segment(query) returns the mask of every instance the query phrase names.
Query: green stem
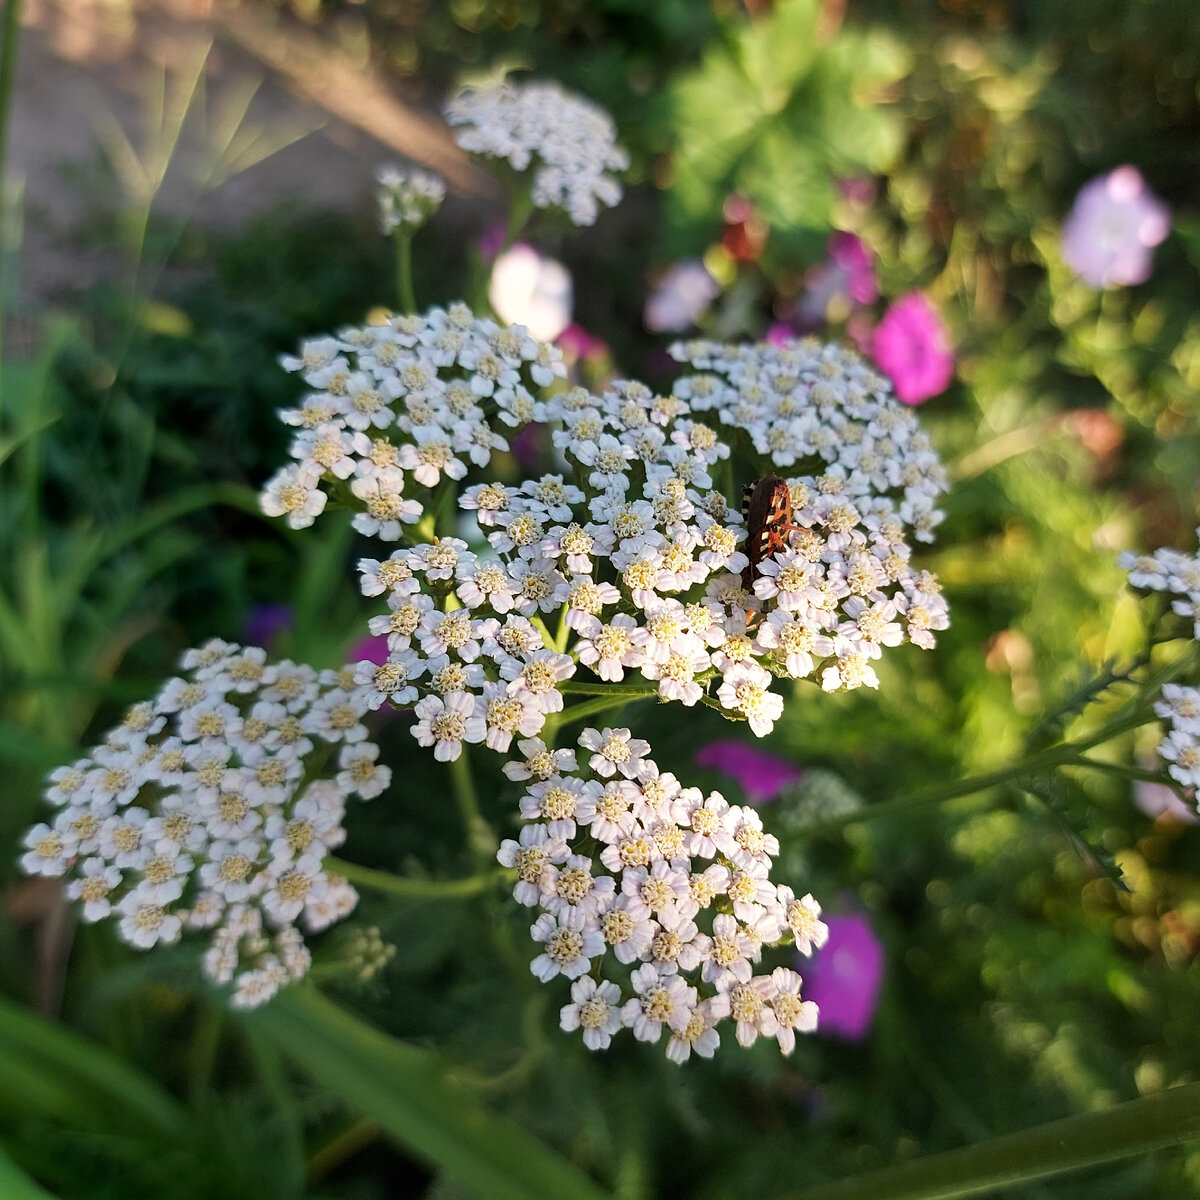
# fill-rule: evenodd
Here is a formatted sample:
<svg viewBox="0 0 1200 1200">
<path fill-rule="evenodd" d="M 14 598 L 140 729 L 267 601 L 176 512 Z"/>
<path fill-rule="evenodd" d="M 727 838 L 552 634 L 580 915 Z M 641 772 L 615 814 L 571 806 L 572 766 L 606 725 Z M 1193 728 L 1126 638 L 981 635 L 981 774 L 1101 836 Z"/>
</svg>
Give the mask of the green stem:
<svg viewBox="0 0 1200 1200">
<path fill-rule="evenodd" d="M 564 726 L 590 717 L 598 713 L 633 703 L 646 698 L 653 693 L 639 693 L 634 695 L 622 694 L 607 696 L 598 696 L 590 700 L 572 706 L 557 714 L 552 714 L 548 722 L 556 730 Z"/>
<path fill-rule="evenodd" d="M 495 870 L 459 879 L 447 880 L 435 880 L 404 877 L 337 858 L 328 858 L 324 861 L 331 872 L 345 877 L 348 881 L 361 887 L 399 897 L 413 899 L 460 899 L 482 893 L 507 876 L 503 871 Z"/>
<path fill-rule="evenodd" d="M 506 227 L 504 241 L 500 251 L 501 254 L 512 245 L 524 229 L 534 209 L 531 190 L 527 187 L 523 187 L 513 195 Z"/>
<path fill-rule="evenodd" d="M 308 1158 L 305 1171 L 306 1181 L 310 1186 L 317 1183 L 375 1139 L 383 1130 L 380 1124 L 368 1118 L 357 1118 L 334 1136 Z"/>
<path fill-rule="evenodd" d="M 823 834 L 881 816 L 904 815 L 954 799 L 985 791 L 1032 774 L 1063 765 L 1083 765 L 1076 762 L 1082 751 L 1104 742 L 1156 719 L 1151 711 L 1140 708 L 1134 712 L 1114 719 L 1079 741 L 1062 744 L 1034 754 L 1019 762 L 995 770 L 870 805 L 859 810 L 812 824 L 802 831 L 806 835 Z M 1091 760 L 1085 760 L 1088 765 L 1100 765 Z"/>
<path fill-rule="evenodd" d="M 468 747 L 463 743 L 459 756 L 450 763 L 451 784 L 463 823 L 468 847 L 478 874 L 483 874 L 494 862 L 499 843 L 494 832 L 480 811 L 477 793 L 470 764 Z"/>
<path fill-rule="evenodd" d="M 5 286 L 7 239 L 9 228 L 9 217 L 7 201 L 7 154 L 10 118 L 17 65 L 17 53 L 20 35 L 20 17 L 23 0 L 7 0 L 3 17 L 2 40 L 0 47 L 0 362 L 2 362 L 3 326 L 7 290 Z M 3 393 L 0 389 L 0 413 L 3 413 Z"/>
<path fill-rule="evenodd" d="M 397 232 L 394 236 L 396 248 L 396 282 L 397 294 L 401 308 L 405 314 L 414 315 L 418 312 L 412 277 L 412 243 L 413 233 L 409 232 Z"/>
<path fill-rule="evenodd" d="M 1193 1083 L 1095 1112 L 1089 1112 L 903 1164 L 780 1195 L 775 1200 L 917 1200 L 956 1200 L 1067 1172 L 1146 1153 L 1200 1138 L 1200 1084 Z"/>
</svg>

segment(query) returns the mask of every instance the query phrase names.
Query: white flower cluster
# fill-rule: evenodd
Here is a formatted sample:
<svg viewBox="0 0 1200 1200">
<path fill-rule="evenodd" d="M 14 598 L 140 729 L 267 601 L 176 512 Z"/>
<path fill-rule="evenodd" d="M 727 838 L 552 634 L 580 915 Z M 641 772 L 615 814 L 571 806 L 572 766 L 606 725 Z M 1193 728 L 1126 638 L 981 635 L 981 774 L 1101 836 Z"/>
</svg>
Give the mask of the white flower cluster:
<svg viewBox="0 0 1200 1200">
<path fill-rule="evenodd" d="M 366 702 L 347 671 L 318 671 L 286 661 L 269 665 L 264 650 L 214 640 L 182 657 L 186 678 L 169 679 L 154 700 L 135 705 L 104 741 L 78 762 L 51 772 L 46 799 L 59 811 L 27 832 L 21 865 L 28 874 L 71 877 L 67 895 L 81 902 L 85 921 L 116 920 L 121 938 L 139 949 L 176 941 L 184 929 L 213 931 L 203 962 L 204 975 L 218 984 L 234 984 L 233 1005 L 254 1008 L 309 969 L 310 956 L 301 931 L 318 932 L 351 912 L 358 896 L 344 879 L 324 869 L 326 853 L 344 840 L 342 821 L 347 797 L 373 798 L 389 785 L 390 769 L 377 763 L 378 748 L 366 739 Z M 336 751 L 336 765 L 326 776 L 318 773 L 329 752 Z"/>
<path fill-rule="evenodd" d="M 307 528 L 324 509 L 331 489 L 359 511 L 352 523 L 362 534 L 398 541 L 404 524 L 417 522 L 423 510 L 421 502 L 403 496 L 408 478 L 429 489 L 444 479 L 463 479 L 469 462 L 483 468 L 507 443 L 491 419 L 511 429 L 540 418 L 541 408 L 525 385 L 542 388 L 566 373 L 557 348 L 534 341 L 521 326 L 503 327 L 475 316 L 462 304 L 418 315 L 397 316 L 382 324 L 344 329 L 336 336 L 305 341 L 299 357 L 284 357 L 281 362 L 313 388 L 297 408 L 279 411 L 282 422 L 300 429 L 289 450 L 295 462 L 281 469 L 266 485 L 260 501 L 267 516 L 286 516 L 291 528 Z"/>
<path fill-rule="evenodd" d="M 678 379 L 673 391 L 699 412 L 715 411 L 723 425 L 748 432 L 754 447 L 794 482 L 820 497 L 837 497 L 855 507 L 865 521 L 898 523 L 902 530 L 912 530 L 918 541 L 929 542 L 945 514 L 936 507 L 937 497 L 948 488 L 945 471 L 913 412 L 897 402 L 886 379 L 850 348 L 809 338 L 781 347 L 766 343 L 723 344 L 706 340 L 678 342 L 669 347 L 672 357 L 700 372 Z"/>
<path fill-rule="evenodd" d="M 694 1052 L 710 1058 L 720 1044 L 719 1021 L 733 1020 L 737 1042 L 748 1047 L 760 1037 L 775 1038 L 785 1055 L 793 1050 L 796 1033 L 815 1030 L 818 1006 L 801 998 L 801 976 L 782 966 L 767 974 L 755 974 L 764 947 L 790 940 L 807 956 L 829 936 L 816 900 L 770 882 L 770 868 L 780 846 L 752 809 L 728 804 L 720 794 L 686 788 L 647 757 L 650 747 L 624 729 L 585 729 L 575 750 L 550 750 L 539 738 L 520 742 L 521 757 L 505 765 L 508 777 L 528 782 L 519 810 L 526 822 L 518 839 L 503 842 L 497 859 L 519 875 L 513 896 L 523 905 L 541 910 L 530 931 L 542 948 L 530 968 L 543 983 L 561 975 L 572 981 L 571 1002 L 560 1011 L 563 1030 L 582 1029 L 586 1047 L 604 1050 L 618 1031 L 627 1027 L 639 1041 L 655 1042 L 667 1034 L 667 1058 L 682 1063 Z"/>
<path fill-rule="evenodd" d="M 621 200 L 622 186 L 610 172 L 626 170 L 630 162 L 627 153 L 616 143 L 613 119 L 595 104 L 552 83 L 507 83 L 481 90 L 466 90 L 446 105 L 445 114 L 450 125 L 457 127 L 456 140 L 463 149 L 486 157 L 506 160 L 515 171 L 523 172 L 533 166 L 532 201 L 539 208 L 561 208 L 576 227 L 594 224 L 601 205 L 613 207 Z"/>
<path fill-rule="evenodd" d="M 381 228 L 384 235 L 389 235 L 395 231 L 412 232 L 423 226 L 442 204 L 446 191 L 444 182 L 438 175 L 416 168 L 404 168 L 388 165 L 378 169 L 376 176 L 379 187 L 377 193 Z"/>
<path fill-rule="evenodd" d="M 1171 603 L 1173 612 L 1193 621 L 1193 636 L 1200 641 L 1200 555 L 1189 556 L 1169 547 L 1164 547 L 1149 555 L 1139 555 L 1133 552 L 1124 552 L 1117 558 L 1118 566 L 1127 571 L 1129 585 L 1138 590 L 1164 593 L 1174 598 Z M 1200 539 L 1200 527 L 1196 535 Z"/>
<path fill-rule="evenodd" d="M 1185 788 L 1200 788 L 1200 689 L 1174 684 L 1165 684 L 1162 690 L 1162 698 L 1154 704 L 1154 713 L 1169 723 L 1170 729 L 1158 748 L 1158 755 L 1168 763 L 1167 773 Z"/>
<path fill-rule="evenodd" d="M 460 502 L 486 531 L 491 554 L 477 555 L 460 539 L 448 538 L 359 563 L 363 594 L 387 596 L 389 612 L 371 619 L 370 631 L 389 638 L 386 664 L 359 663 L 357 681 L 369 689 L 372 705 L 417 706 L 413 735 L 443 760 L 457 759 L 464 742 L 482 742 L 504 754 L 515 736 L 531 737 L 564 705 L 560 685 L 584 666 L 605 683 L 620 683 L 631 670 L 651 682 L 661 699 L 718 707 L 762 737 L 781 714 L 784 699 L 769 689 L 774 675 L 801 679 L 818 673 L 824 690 L 879 685 L 872 665 L 885 648 L 907 640 L 928 648 L 947 619 L 934 577 L 912 571 L 898 521 L 865 518 L 841 496 L 796 494 L 795 528 L 784 549 L 760 564 L 752 593 L 743 587 L 745 527 L 712 485 L 709 470 L 730 452 L 712 428 L 692 419 L 686 403 L 625 381 L 600 398 L 576 387 L 546 401 L 544 416 L 558 426 L 552 437 L 579 485 L 552 474 L 514 488 L 495 482 L 467 488 Z"/>
</svg>

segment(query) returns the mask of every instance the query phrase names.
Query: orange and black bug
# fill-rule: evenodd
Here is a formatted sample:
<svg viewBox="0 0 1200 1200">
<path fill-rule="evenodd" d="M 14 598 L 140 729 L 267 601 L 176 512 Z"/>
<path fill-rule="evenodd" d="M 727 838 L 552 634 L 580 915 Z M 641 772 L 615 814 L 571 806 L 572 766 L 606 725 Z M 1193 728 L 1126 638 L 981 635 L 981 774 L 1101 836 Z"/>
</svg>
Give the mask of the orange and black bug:
<svg viewBox="0 0 1200 1200">
<path fill-rule="evenodd" d="M 742 574 L 742 588 L 752 594 L 754 582 L 760 575 L 760 563 L 788 547 L 788 534 L 794 530 L 790 490 L 786 481 L 776 475 L 769 475 L 745 487 L 743 493 L 743 514 L 747 522 L 748 532 L 745 548 L 749 561 Z"/>
</svg>

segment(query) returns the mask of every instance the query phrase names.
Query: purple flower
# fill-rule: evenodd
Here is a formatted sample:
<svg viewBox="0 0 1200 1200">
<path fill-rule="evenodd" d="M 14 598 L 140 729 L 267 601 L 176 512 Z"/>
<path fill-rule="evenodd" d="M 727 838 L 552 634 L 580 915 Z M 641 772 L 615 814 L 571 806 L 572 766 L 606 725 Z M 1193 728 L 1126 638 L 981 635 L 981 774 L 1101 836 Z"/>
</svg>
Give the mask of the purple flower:
<svg viewBox="0 0 1200 1200">
<path fill-rule="evenodd" d="M 703 746 L 696 754 L 694 760 L 698 766 L 714 769 L 728 775 L 739 783 L 750 803 L 762 803 L 774 800 L 785 785 L 803 777 L 804 772 L 788 761 L 757 749 L 737 740 L 720 740 Z"/>
<path fill-rule="evenodd" d="M 829 238 L 826 261 L 813 268 L 806 276 L 806 291 L 796 310 L 797 319 L 803 328 L 814 329 L 829 319 L 843 319 L 855 305 L 870 305 L 878 298 L 878 287 L 874 272 L 874 255 L 862 240 L 852 233 L 836 232 Z"/>
<path fill-rule="evenodd" d="M 510 439 L 510 451 L 520 467 L 524 470 L 528 470 L 534 466 L 545 453 L 547 448 L 546 424 L 537 422 L 530 422 Z"/>
<path fill-rule="evenodd" d="M 377 665 L 382 665 L 388 661 L 389 652 L 387 634 L 382 634 L 362 638 L 351 647 L 347 655 L 347 663 L 354 663 L 362 661 L 369 661 Z"/>
<path fill-rule="evenodd" d="M 252 607 L 246 617 L 243 633 L 243 639 L 246 644 L 268 648 L 276 637 L 292 628 L 293 622 L 293 614 L 289 605 L 278 603 L 262 603 Z"/>
<path fill-rule="evenodd" d="M 943 391 L 954 376 L 954 356 L 948 331 L 938 312 L 920 292 L 910 292 L 893 302 L 886 311 L 872 337 L 871 354 L 877 365 L 891 379 L 898 397 L 906 404 L 916 405 Z"/>
<path fill-rule="evenodd" d="M 721 288 L 700 260 L 687 260 L 673 265 L 667 270 L 646 302 L 643 319 L 646 328 L 654 332 L 682 332 L 692 327 L 698 318 L 716 296 Z"/>
<path fill-rule="evenodd" d="M 1136 167 L 1124 164 L 1106 175 L 1095 178 L 1081 188 L 1062 228 L 1062 255 L 1065 262 L 1078 277 L 1092 286 L 1105 288 L 1143 283 L 1150 275 L 1153 248 L 1165 239 L 1171 227 L 1168 207 L 1148 187 Z"/>
<path fill-rule="evenodd" d="M 884 948 L 874 934 L 866 918 L 860 915 L 823 916 L 829 931 L 827 943 L 811 960 L 799 958 L 801 972 L 804 977 L 803 996 L 817 1003 L 819 1010 L 818 1032 L 848 1041 L 861 1041 L 866 1035 L 872 1022 L 885 970 Z"/>
</svg>

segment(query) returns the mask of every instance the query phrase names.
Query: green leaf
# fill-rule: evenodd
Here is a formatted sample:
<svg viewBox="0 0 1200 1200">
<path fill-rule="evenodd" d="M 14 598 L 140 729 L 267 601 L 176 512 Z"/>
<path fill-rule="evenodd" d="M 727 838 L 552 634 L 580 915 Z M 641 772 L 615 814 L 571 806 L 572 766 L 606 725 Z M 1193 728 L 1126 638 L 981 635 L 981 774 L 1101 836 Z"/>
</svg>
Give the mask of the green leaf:
<svg viewBox="0 0 1200 1200">
<path fill-rule="evenodd" d="M 287 989 L 261 1010 L 246 1017 L 247 1024 L 278 1045 L 299 1067 L 341 1098 L 347 1106 L 373 1120 L 409 1152 L 441 1170 L 447 1178 L 485 1200 L 602 1200 L 607 1194 L 586 1175 L 521 1127 L 489 1111 L 446 1080 L 446 1066 L 434 1052 L 402 1042 L 363 1022 L 309 985 Z"/>
<path fill-rule="evenodd" d="M 1200 1138 L 1200 1084 L 1191 1084 L 1130 1101 L 1105 1110 L 1077 1115 L 959 1149 L 778 1196 L 776 1200 L 950 1200 L 990 1193 L 994 1190 L 1153 1151 Z"/>
<path fill-rule="evenodd" d="M 38 1116 L 73 1128 L 120 1131 L 174 1136 L 186 1127 L 182 1109 L 158 1085 L 103 1047 L 0 996 L 0 1109 L 17 1116 Z"/>
<path fill-rule="evenodd" d="M 0 1148 L 0 1194 L 7 1200 L 54 1200 L 51 1194 L 41 1187 L 18 1167 L 4 1151 Z"/>
</svg>

